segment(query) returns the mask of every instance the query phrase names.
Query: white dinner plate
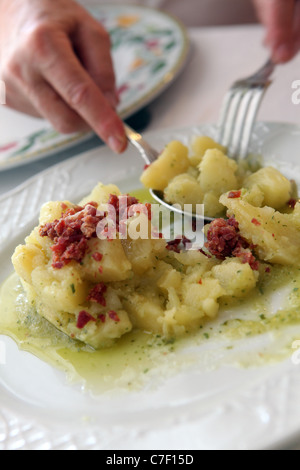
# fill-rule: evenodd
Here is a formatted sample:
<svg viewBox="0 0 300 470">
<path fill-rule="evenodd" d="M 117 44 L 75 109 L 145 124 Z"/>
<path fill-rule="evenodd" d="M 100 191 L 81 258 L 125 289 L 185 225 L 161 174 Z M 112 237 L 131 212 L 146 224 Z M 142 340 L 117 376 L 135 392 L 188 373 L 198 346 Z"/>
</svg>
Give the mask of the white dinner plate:
<svg viewBox="0 0 300 470">
<path fill-rule="evenodd" d="M 84 449 L 127 450 L 152 449 L 163 450 L 291 448 L 300 438 L 300 409 L 299 405 L 300 383 L 299 367 L 289 357 L 278 362 L 251 366 L 252 355 L 257 353 L 257 341 L 263 342 L 265 338 L 243 340 L 242 345 L 251 365 L 247 369 L 236 366 L 234 352 L 230 361 L 225 361 L 217 347 L 214 363 L 206 364 L 203 358 L 211 346 L 201 344 L 194 351 L 200 362 L 174 373 L 157 378 L 140 390 L 122 393 L 116 392 L 95 397 L 75 386 L 67 383 L 64 373 L 53 368 L 28 352 L 20 351 L 11 339 L 1 335 L 0 339 L 6 350 L 6 365 L 0 365 L 0 449 Z M 0 198 L 0 247 L 1 283 L 12 272 L 11 257 L 15 247 L 36 224 L 41 204 L 47 201 L 70 199 L 76 202 L 99 182 L 117 184 L 126 192 L 139 187 L 139 176 L 145 163 L 131 147 L 125 155 L 116 156 L 105 147 L 76 157 L 60 164 L 31 179 L 20 187 Z M 300 146 L 300 127 L 295 125 L 258 123 L 254 132 L 253 150 L 263 153 L 266 165 L 271 163 L 300 184 L 299 150 Z M 197 134 L 215 135 L 215 126 L 201 126 L 196 128 L 162 131 L 146 134 L 147 139 L 158 149 L 175 138 L 187 143 L 191 136 Z"/>
<path fill-rule="evenodd" d="M 182 70 L 188 56 L 189 46 L 189 41 L 186 30 L 181 23 L 171 16 L 157 10 L 138 6 L 102 5 L 93 4 L 91 7 L 87 1 L 85 6 L 95 18 L 101 22 L 110 34 L 112 46 L 112 55 L 115 69 L 118 93 L 120 97 L 119 114 L 124 119 L 128 118 L 148 104 L 166 89 L 174 80 Z M 22 165 L 54 155 L 59 151 L 66 150 L 86 141 L 92 137 L 93 133 L 76 133 L 68 136 L 57 133 L 52 127 L 48 126 L 20 139 L 8 142 L 0 142 L 0 171 Z"/>
</svg>

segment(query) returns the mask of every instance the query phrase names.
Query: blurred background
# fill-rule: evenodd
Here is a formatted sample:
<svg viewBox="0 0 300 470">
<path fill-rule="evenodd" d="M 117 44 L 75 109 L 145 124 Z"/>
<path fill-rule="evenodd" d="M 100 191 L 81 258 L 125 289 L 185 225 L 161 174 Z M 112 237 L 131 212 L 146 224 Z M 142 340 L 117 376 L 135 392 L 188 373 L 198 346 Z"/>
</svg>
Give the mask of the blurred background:
<svg viewBox="0 0 300 470">
<path fill-rule="evenodd" d="M 138 0 L 134 1 L 118 0 L 114 0 L 110 3 L 144 5 L 150 7 L 159 8 L 177 16 L 188 26 L 211 26 L 237 24 L 247 24 L 256 23 L 257 19 L 252 0 Z M 89 4 L 109 3 L 107 0 L 88 0 Z M 79 3 L 83 4 L 87 3 L 86 0 L 79 0 Z"/>
</svg>

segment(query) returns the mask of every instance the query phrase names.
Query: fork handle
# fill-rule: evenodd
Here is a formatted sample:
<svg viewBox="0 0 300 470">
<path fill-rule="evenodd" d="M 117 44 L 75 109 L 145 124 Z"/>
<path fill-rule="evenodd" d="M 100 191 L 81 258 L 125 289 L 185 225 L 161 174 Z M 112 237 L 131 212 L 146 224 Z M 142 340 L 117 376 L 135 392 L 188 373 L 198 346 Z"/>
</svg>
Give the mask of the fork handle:
<svg viewBox="0 0 300 470">
<path fill-rule="evenodd" d="M 134 131 L 131 127 L 126 124 L 124 124 L 126 135 L 130 143 L 136 147 L 140 153 L 146 164 L 147 165 L 149 165 L 153 163 L 158 158 L 159 154 L 159 153 L 148 144 L 138 132 Z"/>
<path fill-rule="evenodd" d="M 250 77 L 247 79 L 249 80 L 259 84 L 262 83 L 264 84 L 271 76 L 273 73 L 275 69 L 276 65 L 270 57 L 267 62 L 254 74 Z"/>
</svg>

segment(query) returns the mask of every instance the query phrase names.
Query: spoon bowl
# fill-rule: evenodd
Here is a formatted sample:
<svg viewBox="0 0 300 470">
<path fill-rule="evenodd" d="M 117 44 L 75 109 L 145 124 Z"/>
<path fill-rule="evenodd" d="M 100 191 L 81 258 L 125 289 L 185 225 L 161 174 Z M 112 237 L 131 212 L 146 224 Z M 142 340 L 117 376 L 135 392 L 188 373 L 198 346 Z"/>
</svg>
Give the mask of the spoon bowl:
<svg viewBox="0 0 300 470">
<path fill-rule="evenodd" d="M 146 165 L 150 165 L 159 158 L 160 153 L 151 146 L 139 133 L 135 131 L 129 126 L 126 123 L 124 126 L 127 137 L 130 143 L 138 150 Z M 168 203 L 164 199 L 164 195 L 162 191 L 155 190 L 151 189 L 150 193 L 153 199 L 170 211 L 174 212 L 190 219 L 201 221 L 205 224 L 211 223 L 214 219 L 201 214 L 198 214 L 184 211 L 177 206 L 174 206 Z"/>
</svg>

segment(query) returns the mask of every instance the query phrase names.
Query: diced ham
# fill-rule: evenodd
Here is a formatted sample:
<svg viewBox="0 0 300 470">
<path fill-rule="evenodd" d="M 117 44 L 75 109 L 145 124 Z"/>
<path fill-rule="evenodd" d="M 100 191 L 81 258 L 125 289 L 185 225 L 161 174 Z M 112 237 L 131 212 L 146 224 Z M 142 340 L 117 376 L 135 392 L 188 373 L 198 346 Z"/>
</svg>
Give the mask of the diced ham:
<svg viewBox="0 0 300 470">
<path fill-rule="evenodd" d="M 230 257 L 237 257 L 241 259 L 243 263 L 249 263 L 249 264 L 253 270 L 258 270 L 259 264 L 251 251 L 253 247 L 241 236 L 238 223 L 234 217 L 227 220 L 221 219 L 215 219 L 210 225 L 207 235 L 208 240 L 205 246 L 211 254 L 220 260 L 224 260 Z"/>
<path fill-rule="evenodd" d="M 73 260 L 81 263 L 88 249 L 88 240 L 97 236 L 96 231 L 98 223 L 104 218 L 97 215 L 97 203 L 91 202 L 83 207 L 77 206 L 66 210 L 62 215 L 60 219 L 46 224 L 40 228 L 40 235 L 49 237 L 54 243 L 51 249 L 53 253 L 53 261 L 52 266 L 57 269 L 61 269 L 65 265 Z"/>
<path fill-rule="evenodd" d="M 103 306 L 104 308 L 106 305 L 106 300 L 104 296 L 107 291 L 107 287 L 104 283 L 100 283 L 96 285 L 90 292 L 87 299 L 88 301 L 95 302 Z"/>
<path fill-rule="evenodd" d="M 78 316 L 77 323 L 77 325 L 76 325 L 78 329 L 82 329 L 91 321 L 96 321 L 94 317 L 92 315 L 85 311 L 81 311 Z"/>
</svg>

